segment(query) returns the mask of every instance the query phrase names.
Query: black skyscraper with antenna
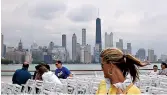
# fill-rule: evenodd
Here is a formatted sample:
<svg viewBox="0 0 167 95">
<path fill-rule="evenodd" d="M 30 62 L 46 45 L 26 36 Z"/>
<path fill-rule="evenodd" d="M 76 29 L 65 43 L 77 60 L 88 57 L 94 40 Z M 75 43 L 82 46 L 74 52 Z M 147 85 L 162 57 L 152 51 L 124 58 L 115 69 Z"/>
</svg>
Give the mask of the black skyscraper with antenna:
<svg viewBox="0 0 167 95">
<path fill-rule="evenodd" d="M 101 52 L 102 48 L 101 34 L 101 19 L 99 17 L 99 8 L 98 10 L 98 18 L 96 20 L 96 44 L 99 44 L 99 52 Z"/>
</svg>

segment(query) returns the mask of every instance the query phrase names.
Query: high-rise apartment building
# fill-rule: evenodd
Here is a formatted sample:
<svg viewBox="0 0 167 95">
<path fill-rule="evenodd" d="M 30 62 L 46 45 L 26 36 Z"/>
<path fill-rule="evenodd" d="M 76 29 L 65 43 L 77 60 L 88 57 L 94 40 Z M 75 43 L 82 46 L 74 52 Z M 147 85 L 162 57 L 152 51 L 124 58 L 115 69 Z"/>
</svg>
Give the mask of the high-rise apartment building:
<svg viewBox="0 0 167 95">
<path fill-rule="evenodd" d="M 146 52 L 144 48 L 141 48 L 137 51 L 136 55 L 136 59 L 137 58 L 142 61 L 145 61 L 147 59 L 146 56 Z"/>
<path fill-rule="evenodd" d="M 4 47 L 4 40 L 3 42 L 4 38 L 4 37 L 2 33 L 1 34 L 1 57 L 3 57 Z"/>
<path fill-rule="evenodd" d="M 86 45 L 86 29 L 84 27 L 82 30 L 82 45 Z"/>
<path fill-rule="evenodd" d="M 108 35 L 106 31 L 105 36 L 105 48 L 109 48 L 113 47 L 113 33 L 112 32 L 109 34 Z"/>
<path fill-rule="evenodd" d="M 62 36 L 62 47 L 65 47 L 66 49 L 66 35 L 64 33 Z"/>
<path fill-rule="evenodd" d="M 76 49 L 77 41 L 77 37 L 75 33 L 74 33 L 72 37 L 72 61 L 75 62 L 76 60 L 77 54 Z"/>
<path fill-rule="evenodd" d="M 116 42 L 116 48 L 117 48 L 123 51 L 123 39 L 119 39 L 119 42 Z"/>
<path fill-rule="evenodd" d="M 78 43 L 77 42 L 76 49 L 76 54 L 77 52 L 76 57 L 76 61 L 79 62 L 80 62 L 81 52 L 81 45 Z"/>
<path fill-rule="evenodd" d="M 148 61 L 153 62 L 155 61 L 154 57 L 155 59 L 154 54 L 154 50 L 152 49 L 148 49 Z"/>
<path fill-rule="evenodd" d="M 100 61 L 100 57 L 99 44 L 95 44 L 94 51 L 94 59 L 95 63 L 99 63 Z"/>
<path fill-rule="evenodd" d="M 131 43 L 127 43 L 127 50 L 128 54 L 132 54 L 132 50 Z"/>
</svg>

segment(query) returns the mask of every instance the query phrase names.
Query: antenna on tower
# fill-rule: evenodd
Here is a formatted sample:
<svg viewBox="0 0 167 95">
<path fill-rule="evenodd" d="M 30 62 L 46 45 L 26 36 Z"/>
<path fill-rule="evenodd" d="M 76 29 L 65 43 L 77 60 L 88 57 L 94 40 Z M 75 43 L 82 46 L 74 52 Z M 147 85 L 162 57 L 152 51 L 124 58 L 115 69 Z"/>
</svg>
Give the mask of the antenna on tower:
<svg viewBox="0 0 167 95">
<path fill-rule="evenodd" d="M 20 44 L 21 42 L 21 36 L 20 38 Z"/>
<path fill-rule="evenodd" d="M 98 9 L 98 18 L 99 16 L 99 7 Z"/>
</svg>

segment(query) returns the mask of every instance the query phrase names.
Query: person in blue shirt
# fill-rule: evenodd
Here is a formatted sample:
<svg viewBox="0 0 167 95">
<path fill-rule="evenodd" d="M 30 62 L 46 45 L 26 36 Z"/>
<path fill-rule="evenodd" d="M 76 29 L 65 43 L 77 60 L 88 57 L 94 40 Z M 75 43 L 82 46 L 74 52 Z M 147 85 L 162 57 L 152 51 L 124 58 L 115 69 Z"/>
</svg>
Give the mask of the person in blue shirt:
<svg viewBox="0 0 167 95">
<path fill-rule="evenodd" d="M 12 78 L 13 84 L 19 84 L 17 85 L 26 84 L 27 80 L 30 79 L 31 79 L 31 75 L 29 71 L 28 73 L 29 64 L 26 62 L 24 62 L 22 66 L 22 69 L 17 69 L 14 74 Z"/>
<path fill-rule="evenodd" d="M 66 67 L 62 66 L 62 62 L 60 61 L 56 61 L 56 64 L 55 64 L 57 68 L 55 71 L 55 75 L 59 78 L 66 79 L 68 77 L 72 77 L 72 74 L 71 73 Z"/>
</svg>

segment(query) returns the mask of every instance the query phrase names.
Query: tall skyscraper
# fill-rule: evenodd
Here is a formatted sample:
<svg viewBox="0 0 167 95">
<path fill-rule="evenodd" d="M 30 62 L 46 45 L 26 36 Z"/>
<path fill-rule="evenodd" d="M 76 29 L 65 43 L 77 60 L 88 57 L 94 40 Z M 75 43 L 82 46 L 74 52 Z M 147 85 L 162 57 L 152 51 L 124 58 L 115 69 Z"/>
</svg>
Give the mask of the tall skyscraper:
<svg viewBox="0 0 167 95">
<path fill-rule="evenodd" d="M 4 38 L 2 37 L 4 37 L 2 33 L 1 34 L 1 57 L 3 57 L 4 49 L 4 41 L 3 43 Z"/>
<path fill-rule="evenodd" d="M 81 48 L 80 43 L 77 43 L 76 48 L 76 54 L 77 52 L 76 57 L 76 61 L 79 62 L 80 62 L 81 50 Z"/>
<path fill-rule="evenodd" d="M 117 48 L 123 51 L 123 39 L 119 39 L 119 42 L 116 42 L 116 48 Z"/>
<path fill-rule="evenodd" d="M 20 41 L 18 45 L 18 50 L 21 51 L 23 50 L 23 45 L 21 39 L 20 40 Z"/>
<path fill-rule="evenodd" d="M 81 52 L 80 61 L 83 63 L 91 63 L 91 46 L 87 44 L 88 45 L 82 45 L 81 48 Z"/>
<path fill-rule="evenodd" d="M 96 44 L 94 48 L 94 57 L 95 63 L 99 63 L 100 61 L 100 55 L 99 48 L 99 44 Z"/>
<path fill-rule="evenodd" d="M 106 31 L 105 36 L 105 48 L 109 48 L 113 47 L 113 33 L 112 32 L 109 34 L 108 35 Z"/>
<path fill-rule="evenodd" d="M 123 39 L 119 39 L 120 47 L 121 50 L 123 50 Z"/>
<path fill-rule="evenodd" d="M 101 20 L 102 19 L 98 18 L 96 20 L 96 44 L 99 44 L 99 52 L 101 52 L 102 48 L 101 34 Z"/>
<path fill-rule="evenodd" d="M 127 43 L 127 52 L 130 54 L 132 54 L 132 50 L 131 43 Z"/>
<path fill-rule="evenodd" d="M 38 48 L 38 46 L 37 43 L 33 42 L 33 44 L 31 45 L 30 54 L 27 52 L 27 56 L 28 58 L 26 60 L 29 60 L 29 57 L 31 56 L 33 60 L 33 61 L 43 61 L 44 58 L 43 58 L 44 56 L 43 56 L 43 50 Z M 48 53 L 51 53 L 50 49 L 51 50 L 52 45 L 54 45 L 53 42 L 51 42 L 49 43 L 49 49 L 48 49 L 49 50 Z M 31 54 L 31 55 L 30 55 Z"/>
<path fill-rule="evenodd" d="M 27 50 L 25 53 L 25 62 L 28 62 L 29 64 L 32 63 L 32 57 L 31 53 Z"/>
<path fill-rule="evenodd" d="M 82 45 L 86 45 L 86 29 L 84 27 L 82 30 Z"/>
<path fill-rule="evenodd" d="M 3 56 L 7 55 L 6 54 L 6 45 L 4 44 L 3 52 Z"/>
<path fill-rule="evenodd" d="M 116 48 L 120 49 L 120 43 L 118 42 L 116 42 Z"/>
<path fill-rule="evenodd" d="M 77 39 L 75 32 L 72 37 L 72 60 L 73 62 L 76 61 L 76 53 L 77 55 L 76 51 Z"/>
<path fill-rule="evenodd" d="M 85 61 L 85 46 L 81 46 L 81 51 L 80 62 L 84 63 Z"/>
<path fill-rule="evenodd" d="M 154 50 L 152 49 L 148 49 L 148 61 L 153 62 L 155 61 L 154 56 Z"/>
<path fill-rule="evenodd" d="M 142 61 L 145 61 L 146 59 L 146 52 L 144 48 L 140 48 L 137 52 L 135 57 Z"/>
<path fill-rule="evenodd" d="M 113 47 L 114 46 L 113 43 L 113 33 L 111 31 L 110 36 L 110 41 L 111 39 L 110 44 L 110 46 Z"/>
<path fill-rule="evenodd" d="M 49 48 L 47 49 L 52 50 L 53 50 L 54 44 L 52 41 L 49 43 Z"/>
<path fill-rule="evenodd" d="M 157 55 L 154 55 L 154 62 L 157 62 Z"/>
<path fill-rule="evenodd" d="M 65 47 L 66 49 L 66 35 L 64 33 L 62 36 L 62 47 Z"/>
<path fill-rule="evenodd" d="M 85 58 L 84 56 L 85 63 L 91 63 L 91 45 L 89 45 L 87 44 L 85 48 L 85 53 L 84 51 L 85 55 L 84 53 Z"/>
</svg>

